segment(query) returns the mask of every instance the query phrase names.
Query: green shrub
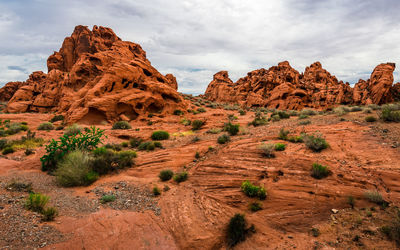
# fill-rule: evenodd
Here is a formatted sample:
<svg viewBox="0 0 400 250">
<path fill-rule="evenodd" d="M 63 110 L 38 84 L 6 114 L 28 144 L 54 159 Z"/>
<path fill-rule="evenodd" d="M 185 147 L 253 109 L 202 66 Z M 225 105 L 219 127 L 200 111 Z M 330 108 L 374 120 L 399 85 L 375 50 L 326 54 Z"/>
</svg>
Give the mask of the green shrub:
<svg viewBox="0 0 400 250">
<path fill-rule="evenodd" d="M 139 138 L 131 138 L 129 141 L 130 146 L 133 148 L 135 148 L 139 146 L 143 141 L 143 139 Z"/>
<path fill-rule="evenodd" d="M 137 149 L 140 151 L 145 151 L 143 150 L 149 151 L 153 151 L 156 147 L 154 143 L 155 142 L 149 141 L 147 142 L 143 142 L 139 145 Z"/>
<path fill-rule="evenodd" d="M 136 158 L 137 156 L 136 152 L 131 150 L 116 152 L 112 150 L 109 150 L 105 148 L 96 148 L 92 153 L 94 157 L 91 162 L 91 169 L 100 175 L 104 175 L 110 172 L 125 168 L 130 167 L 134 164 L 133 158 Z"/>
<path fill-rule="evenodd" d="M 303 142 L 303 137 L 301 136 L 289 136 L 287 140 L 288 141 L 294 143 L 299 143 Z"/>
<path fill-rule="evenodd" d="M 400 111 L 393 107 L 389 105 L 385 105 L 384 107 L 383 105 L 380 115 L 380 117 L 383 121 L 388 122 L 400 122 Z"/>
<path fill-rule="evenodd" d="M 355 205 L 355 198 L 352 196 L 348 196 L 347 198 L 347 202 L 351 207 L 353 209 Z"/>
<path fill-rule="evenodd" d="M 26 157 L 27 156 L 34 154 L 35 150 L 31 149 L 32 148 L 27 148 L 24 153 L 25 153 Z"/>
<path fill-rule="evenodd" d="M 230 141 L 230 136 L 226 134 L 224 134 L 222 135 L 217 138 L 217 142 L 220 144 L 224 144 Z"/>
<path fill-rule="evenodd" d="M 298 124 L 303 126 L 311 124 L 311 121 L 309 120 L 302 120 L 304 121 L 300 121 Z"/>
<path fill-rule="evenodd" d="M 276 115 L 279 116 L 280 119 L 286 119 L 290 118 L 290 115 L 284 111 L 274 111 L 271 115 L 271 117 L 276 116 Z"/>
<path fill-rule="evenodd" d="M 278 135 L 278 138 L 282 140 L 287 140 L 288 138 L 288 136 L 290 132 L 289 130 L 285 130 L 284 128 L 281 128 Z"/>
<path fill-rule="evenodd" d="M 72 124 L 72 125 L 67 127 L 65 132 L 64 134 L 69 136 L 74 135 L 75 135 L 79 134 L 82 130 L 82 129 L 79 125 L 75 123 L 76 124 Z"/>
<path fill-rule="evenodd" d="M 159 175 L 160 180 L 162 181 L 166 181 L 170 180 L 173 176 L 174 174 L 172 170 L 166 169 L 168 170 L 162 170 Z"/>
<path fill-rule="evenodd" d="M 224 131 L 228 132 L 231 136 L 237 135 L 239 131 L 240 125 L 238 124 L 233 124 L 229 122 L 230 123 L 226 123 L 224 127 Z"/>
<path fill-rule="evenodd" d="M 178 183 L 182 182 L 187 180 L 188 176 L 188 173 L 185 171 L 177 173 L 176 173 L 173 178 L 174 181 Z"/>
<path fill-rule="evenodd" d="M 254 212 L 258 211 L 262 209 L 262 204 L 259 202 L 251 202 L 249 205 L 249 209 L 253 212 Z"/>
<path fill-rule="evenodd" d="M 380 205 L 384 203 L 385 202 L 381 194 L 376 190 L 370 190 L 366 192 L 365 191 L 364 195 L 369 201 Z"/>
<path fill-rule="evenodd" d="M 185 113 L 181 110 L 174 110 L 173 115 L 175 115 L 179 116 L 184 114 Z"/>
<path fill-rule="evenodd" d="M 215 128 L 211 128 L 213 129 L 209 129 L 209 130 L 205 132 L 208 133 L 213 134 L 217 134 L 221 132 L 222 130 L 223 129 Z"/>
<path fill-rule="evenodd" d="M 191 125 L 191 121 L 185 118 L 181 120 L 180 123 L 184 125 L 184 126 L 188 126 Z"/>
<path fill-rule="evenodd" d="M 372 116 L 367 116 L 366 118 L 365 116 L 365 121 L 368 122 L 373 122 L 377 121 L 376 117 Z"/>
<path fill-rule="evenodd" d="M 275 143 L 275 149 L 274 147 L 275 151 L 284 151 L 286 147 L 286 145 L 281 143 L 277 143 L 276 145 Z"/>
<path fill-rule="evenodd" d="M 319 152 L 329 147 L 329 145 L 323 137 L 319 134 L 315 135 L 306 135 L 303 137 L 305 144 L 307 147 L 315 152 Z"/>
<path fill-rule="evenodd" d="M 158 131 L 154 131 L 151 136 L 152 140 L 165 140 L 169 139 L 169 133 L 165 131 L 160 130 Z"/>
<path fill-rule="evenodd" d="M 10 191 L 26 192 L 31 193 L 32 191 L 32 184 L 30 181 L 29 183 L 23 182 L 13 179 L 8 185 L 7 183 L 6 189 Z"/>
<path fill-rule="evenodd" d="M 200 153 L 198 152 L 195 153 L 195 158 L 198 159 L 201 157 Z"/>
<path fill-rule="evenodd" d="M 249 197 L 258 197 L 260 200 L 264 200 L 266 197 L 267 196 L 265 188 L 260 186 L 256 186 L 254 185 L 250 182 L 246 180 L 242 183 L 241 188 L 242 192 L 243 192 Z"/>
<path fill-rule="evenodd" d="M 163 148 L 162 144 L 160 144 L 162 143 L 158 141 L 154 141 L 154 146 L 157 148 Z"/>
<path fill-rule="evenodd" d="M 369 108 L 373 110 L 378 110 L 382 108 L 378 105 L 376 104 L 375 104 L 369 104 L 368 107 Z"/>
<path fill-rule="evenodd" d="M 54 129 L 54 125 L 50 122 L 46 122 L 41 124 L 40 124 L 38 128 L 36 129 L 41 130 L 45 130 L 47 131 L 52 130 Z"/>
<path fill-rule="evenodd" d="M 267 120 L 263 115 L 262 117 L 261 113 L 256 113 L 256 115 L 253 121 L 249 123 L 249 125 L 253 125 L 255 127 L 265 125 L 269 122 Z"/>
<path fill-rule="evenodd" d="M 121 143 L 121 146 L 125 148 L 129 147 L 129 142 L 125 141 Z"/>
<path fill-rule="evenodd" d="M 204 122 L 200 120 L 194 120 L 192 123 L 192 130 L 197 130 L 201 129 L 201 128 L 204 124 Z"/>
<path fill-rule="evenodd" d="M 303 109 L 300 113 L 300 116 L 308 116 L 306 117 L 310 116 L 313 116 L 317 114 L 314 110 L 307 109 Z M 303 119 L 305 118 L 300 118 Z"/>
<path fill-rule="evenodd" d="M 58 212 L 56 208 L 54 207 L 47 207 L 49 208 L 45 208 L 42 212 L 43 217 L 43 221 L 53 221 L 58 214 Z"/>
<path fill-rule="evenodd" d="M 201 107 L 196 110 L 200 113 L 202 113 L 206 112 L 206 109 Z"/>
<path fill-rule="evenodd" d="M 245 219 L 245 216 L 241 214 L 235 214 L 230 220 L 227 231 L 227 242 L 229 247 L 232 247 L 241 242 L 245 240 L 247 236 L 250 232 L 254 231 L 254 225 L 249 228 L 247 228 L 247 223 Z"/>
<path fill-rule="evenodd" d="M 311 231 L 312 236 L 317 237 L 320 235 L 320 230 L 317 228 L 312 228 Z"/>
<path fill-rule="evenodd" d="M 64 116 L 62 115 L 56 115 L 49 121 L 52 123 L 59 121 L 63 121 L 64 120 Z"/>
<path fill-rule="evenodd" d="M 152 191 L 154 196 L 158 196 L 161 195 L 161 190 L 156 186 L 154 186 Z"/>
<path fill-rule="evenodd" d="M 10 146 L 7 146 L 3 149 L 2 154 L 4 155 L 11 154 L 9 153 L 14 153 L 15 152 L 14 148 Z"/>
<path fill-rule="evenodd" d="M 121 169 L 125 168 L 130 167 L 134 164 L 133 159 L 137 157 L 137 153 L 134 151 L 130 150 L 126 150 L 126 151 L 117 152 L 115 153 L 114 164 L 116 167 L 116 169 Z"/>
<path fill-rule="evenodd" d="M 266 158 L 271 158 L 275 157 L 274 151 L 275 149 L 275 145 L 271 143 L 261 143 L 258 148 L 261 150 L 263 156 L 268 157 Z"/>
<path fill-rule="evenodd" d="M 272 115 L 270 119 L 274 122 L 280 121 L 281 119 L 279 115 L 277 113 L 276 115 Z"/>
<path fill-rule="evenodd" d="M 363 111 L 363 113 L 368 114 L 372 113 L 372 109 L 370 108 L 364 108 Z"/>
<path fill-rule="evenodd" d="M 340 116 L 347 114 L 349 111 L 350 113 L 350 109 L 344 106 L 340 106 L 335 108 L 334 108 L 333 112 Z"/>
<path fill-rule="evenodd" d="M 302 115 L 298 116 L 298 119 L 305 119 L 309 117 L 309 115 L 301 114 Z"/>
<path fill-rule="evenodd" d="M 364 110 L 362 108 L 358 106 L 355 106 L 350 108 L 350 112 L 358 112 Z"/>
<path fill-rule="evenodd" d="M 112 195 L 104 195 L 100 198 L 100 202 L 103 204 L 114 201 L 116 200 L 116 196 L 111 194 Z"/>
<path fill-rule="evenodd" d="M 390 223 L 389 225 L 381 227 L 380 230 L 383 233 L 391 240 L 395 241 L 399 247 L 400 243 L 400 218 L 399 211 L 397 211 L 397 214 Z"/>
<path fill-rule="evenodd" d="M 113 130 L 121 129 L 123 130 L 130 129 L 132 128 L 130 124 L 126 121 L 119 121 L 115 123 L 114 123 L 112 127 Z"/>
<path fill-rule="evenodd" d="M 0 150 L 2 150 L 6 147 L 8 143 L 7 139 L 0 139 Z"/>
<path fill-rule="evenodd" d="M 42 213 L 43 212 L 45 207 L 49 200 L 50 199 L 49 196 L 43 195 L 39 193 L 30 193 L 25 203 L 25 207 L 29 210 L 36 212 Z"/>
<path fill-rule="evenodd" d="M 105 148 L 114 150 L 115 151 L 120 151 L 122 150 L 122 146 L 119 144 L 111 143 L 107 143 L 105 146 Z"/>
<path fill-rule="evenodd" d="M 8 123 L 4 125 L 9 129 L 5 130 L 1 130 L 1 136 L 12 135 L 19 133 L 21 131 L 27 131 L 29 129 L 28 126 L 21 123 Z"/>
<path fill-rule="evenodd" d="M 241 109 L 239 110 L 239 114 L 242 116 L 246 115 L 246 111 Z"/>
<path fill-rule="evenodd" d="M 90 167 L 91 163 L 91 158 L 87 152 L 78 151 L 74 151 L 66 155 L 62 162 L 58 163 L 57 170 L 53 173 L 55 174 L 57 183 L 65 187 L 82 186 L 86 186 L 92 183 L 97 180 L 98 175 L 92 172 Z"/>
<path fill-rule="evenodd" d="M 321 179 L 326 177 L 330 175 L 330 171 L 328 167 L 317 163 L 313 163 L 312 167 L 311 176 L 316 179 Z"/>
<path fill-rule="evenodd" d="M 57 163 L 61 161 L 67 153 L 77 150 L 90 151 L 94 150 L 102 141 L 102 137 L 104 136 L 104 130 L 96 129 L 95 127 L 91 127 L 87 132 L 69 136 L 68 135 L 64 135 L 57 141 L 53 139 L 46 147 L 46 154 L 40 158 L 42 165 L 42 171 L 53 171 L 57 168 Z"/>
</svg>

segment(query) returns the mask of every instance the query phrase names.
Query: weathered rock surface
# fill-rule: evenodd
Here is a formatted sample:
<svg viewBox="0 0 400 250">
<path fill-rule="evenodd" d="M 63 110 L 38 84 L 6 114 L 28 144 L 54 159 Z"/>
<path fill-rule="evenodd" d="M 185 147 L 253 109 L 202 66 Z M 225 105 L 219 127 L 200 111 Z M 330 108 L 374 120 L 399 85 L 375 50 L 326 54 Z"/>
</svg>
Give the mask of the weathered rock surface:
<svg viewBox="0 0 400 250">
<path fill-rule="evenodd" d="M 16 82 L 8 82 L 4 87 L 0 88 L 0 101 L 7 101 L 11 99 L 11 98 L 18 89 L 23 85 L 24 85 L 24 82 L 20 82 L 18 81 Z"/>
<path fill-rule="evenodd" d="M 65 114 L 68 122 L 73 122 L 77 121 L 95 123 L 120 119 L 132 120 L 150 113 L 170 113 L 177 109 L 186 107 L 186 102 L 177 92 L 177 83 L 175 77 L 170 74 L 164 76 L 155 69 L 147 59 L 145 51 L 137 44 L 122 40 L 109 28 L 94 26 L 92 31 L 85 26 L 77 26 L 71 36 L 66 38 L 59 52 L 55 52 L 47 59 L 48 73 L 38 72 L 32 73 L 29 78 L 10 98 L 7 109 L 8 112 L 39 112 L 54 111 Z M 10 96 L 13 91 L 9 91 Z"/>
<path fill-rule="evenodd" d="M 397 93 L 393 86 L 393 72 L 396 64 L 392 63 L 381 64 L 376 67 L 373 72 L 370 79 L 366 81 L 361 80 L 352 88 L 349 84 L 339 80 L 322 67 L 321 63 L 316 62 L 305 69 L 304 73 L 301 74 L 290 66 L 289 62 L 285 61 L 268 69 L 261 69 L 249 72 L 246 76 L 233 83 L 229 77 L 227 71 L 222 71 L 215 74 L 213 80 L 209 85 L 205 93 L 205 97 L 213 101 L 228 103 L 237 103 L 243 106 L 262 106 L 283 109 L 301 109 L 305 107 L 318 108 L 329 108 L 336 105 L 343 104 L 354 104 L 361 105 L 374 103 L 379 104 L 385 103 L 393 101 L 393 93 Z"/>
</svg>

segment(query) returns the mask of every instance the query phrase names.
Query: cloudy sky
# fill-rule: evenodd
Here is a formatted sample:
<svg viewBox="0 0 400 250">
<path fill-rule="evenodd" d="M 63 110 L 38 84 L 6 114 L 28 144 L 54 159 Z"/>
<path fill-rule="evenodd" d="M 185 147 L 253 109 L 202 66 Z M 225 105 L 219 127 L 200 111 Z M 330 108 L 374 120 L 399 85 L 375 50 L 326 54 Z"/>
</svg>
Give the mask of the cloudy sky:
<svg viewBox="0 0 400 250">
<path fill-rule="evenodd" d="M 141 44 L 153 65 L 162 73 L 173 73 L 178 79 L 179 91 L 196 94 L 203 93 L 215 72 L 227 70 L 234 81 L 243 76 L 249 71 L 260 68 L 268 68 L 286 59 L 301 73 L 307 65 L 319 60 L 325 68 L 340 79 L 354 84 L 360 78 L 367 79 L 375 66 L 380 63 L 390 61 L 400 65 L 400 24 L 399 19 L 400 1 L 396 0 L 278 0 L 274 1 L 254 0 L 250 1 L 234 0 L 207 1 L 201 0 L 107 0 L 103 1 L 51 0 L 0 0 L 0 87 L 8 81 L 25 80 L 32 71 L 41 70 L 47 72 L 46 59 L 54 51 L 58 51 L 64 38 L 70 35 L 77 24 L 90 26 L 97 25 L 111 27 L 120 38 Z M 395 81 L 400 81 L 399 70 L 395 70 Z"/>
</svg>

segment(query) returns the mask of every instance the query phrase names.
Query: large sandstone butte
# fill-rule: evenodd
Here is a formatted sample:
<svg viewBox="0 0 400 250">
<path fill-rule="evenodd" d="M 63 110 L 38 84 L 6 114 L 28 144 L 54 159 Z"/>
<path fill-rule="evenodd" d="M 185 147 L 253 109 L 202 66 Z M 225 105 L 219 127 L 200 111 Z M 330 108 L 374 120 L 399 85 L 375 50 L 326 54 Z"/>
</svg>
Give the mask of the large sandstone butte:
<svg viewBox="0 0 400 250">
<path fill-rule="evenodd" d="M 400 96 L 400 83 L 393 85 L 393 72 L 396 64 L 392 63 L 381 64 L 376 67 L 371 75 L 370 79 L 366 81 L 361 80 L 352 88 L 349 84 L 342 81 L 338 81 L 336 77 L 330 74 L 327 70 L 323 69 L 321 63 L 316 62 L 306 68 L 304 73 L 301 74 L 290 66 L 289 62 L 285 61 L 268 69 L 262 69 L 251 71 L 245 77 L 241 78 L 235 83 L 229 78 L 227 71 L 222 71 L 215 74 L 205 93 L 205 97 L 213 101 L 228 103 L 237 103 L 243 106 L 266 107 L 284 109 L 301 109 L 305 107 L 316 108 L 330 108 L 336 105 L 343 104 L 353 104 L 357 105 L 389 103 Z"/>
<path fill-rule="evenodd" d="M 55 52 L 47 60 L 48 73 L 38 72 L 33 72 L 27 81 L 22 83 L 8 83 L 0 92 L 0 99 L 8 101 L 7 112 L 46 112 L 53 111 L 64 114 L 68 122 L 78 121 L 83 122 L 97 123 L 121 119 L 126 120 L 133 120 L 150 113 L 170 113 L 179 108 L 184 109 L 187 104 L 177 91 L 177 83 L 175 78 L 172 74 L 162 75 L 156 70 L 146 58 L 146 54 L 139 44 L 121 40 L 110 28 L 94 26 L 92 32 L 85 26 L 76 26 L 71 36 L 66 38 L 59 52 Z"/>
</svg>

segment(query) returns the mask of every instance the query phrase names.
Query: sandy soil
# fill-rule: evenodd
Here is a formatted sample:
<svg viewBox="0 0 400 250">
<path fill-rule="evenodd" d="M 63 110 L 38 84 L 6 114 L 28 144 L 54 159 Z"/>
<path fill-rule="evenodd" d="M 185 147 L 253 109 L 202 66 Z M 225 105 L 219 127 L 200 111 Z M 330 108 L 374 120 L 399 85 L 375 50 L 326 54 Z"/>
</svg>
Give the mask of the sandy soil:
<svg viewBox="0 0 400 250">
<path fill-rule="evenodd" d="M 237 249 L 392 249 L 397 246 L 378 229 L 393 220 L 400 201 L 400 124 L 376 122 L 367 124 L 363 118 L 368 115 L 361 112 L 353 112 L 340 117 L 334 114 L 312 116 L 310 125 L 301 126 L 297 117 L 269 123 L 265 126 L 255 127 L 246 125 L 254 119 L 254 111 L 241 116 L 235 111 L 207 108 L 207 112 L 193 115 L 147 118 L 154 123 L 148 126 L 147 121 L 130 122 L 133 128 L 129 130 L 111 130 L 111 124 L 97 126 L 105 130 L 108 137 L 105 142 L 116 143 L 124 142 L 125 138 L 138 136 L 148 140 L 153 130 L 162 129 L 176 135 L 162 142 L 164 148 L 149 152 L 140 151 L 133 167 L 115 174 L 103 177 L 89 187 L 65 188 L 57 186 L 54 177 L 40 171 L 40 158 L 45 152 L 44 146 L 36 149 L 35 155 L 25 156 L 22 150 L 0 158 L 0 178 L 1 182 L 0 199 L 0 249 L 31 249 L 44 247 L 48 249 L 227 249 L 225 231 L 230 218 L 236 213 L 245 213 L 249 224 L 254 224 L 256 231 L 245 241 L 237 245 Z M 38 214 L 25 210 L 23 204 L 28 194 L 23 191 L 10 191 L 5 187 L 13 180 L 31 182 L 34 190 L 49 195 L 51 199 L 50 203 L 58 208 L 59 216 L 52 222 L 41 222 Z M 283 126 L 296 136 L 303 131 L 310 133 L 321 132 L 331 146 L 318 154 L 313 152 L 302 143 L 291 143 L 277 139 L 278 132 Z M 62 135 L 64 131 L 35 131 L 40 123 L 50 120 L 53 114 L 0 114 L 0 119 L 9 119 L 15 122 L 26 121 L 31 129 L 47 141 Z M 239 188 L 243 180 L 249 180 L 259 185 L 264 185 L 268 193 L 267 200 L 261 201 L 264 209 L 252 213 L 247 206 L 256 199 L 245 196 Z M 218 134 L 205 133 L 212 128 L 221 128 L 230 113 L 236 115 L 243 129 L 237 136 L 231 137 L 231 142 L 221 145 L 217 143 Z M 157 176 L 162 169 L 185 170 L 189 171 L 189 180 L 178 184 L 172 181 L 161 182 Z M 285 151 L 277 152 L 275 158 L 264 158 L 257 147 L 262 142 L 281 142 L 287 145 Z M 206 120 L 206 125 L 196 133 L 183 136 L 177 134 L 191 130 L 178 122 L 183 118 Z M 333 174 L 324 179 L 318 181 L 310 176 L 311 165 L 315 162 L 329 166 Z M 384 209 L 364 198 L 365 191 L 377 189 L 391 206 Z M 98 199 L 107 192 L 118 196 L 115 204 L 101 204 Z M 170 189 L 155 198 L 150 191 L 155 184 L 162 189 L 166 184 Z M 355 196 L 355 208 L 351 209 L 347 202 L 347 196 Z M 319 228 L 320 236 L 313 237 L 311 228 Z M 18 138 L 24 134 L 20 133 L 6 139 Z M 195 159 L 195 152 L 200 152 L 200 159 Z M 339 210 L 335 215 L 331 209 Z M 195 136 L 201 140 L 194 141 Z"/>
</svg>

